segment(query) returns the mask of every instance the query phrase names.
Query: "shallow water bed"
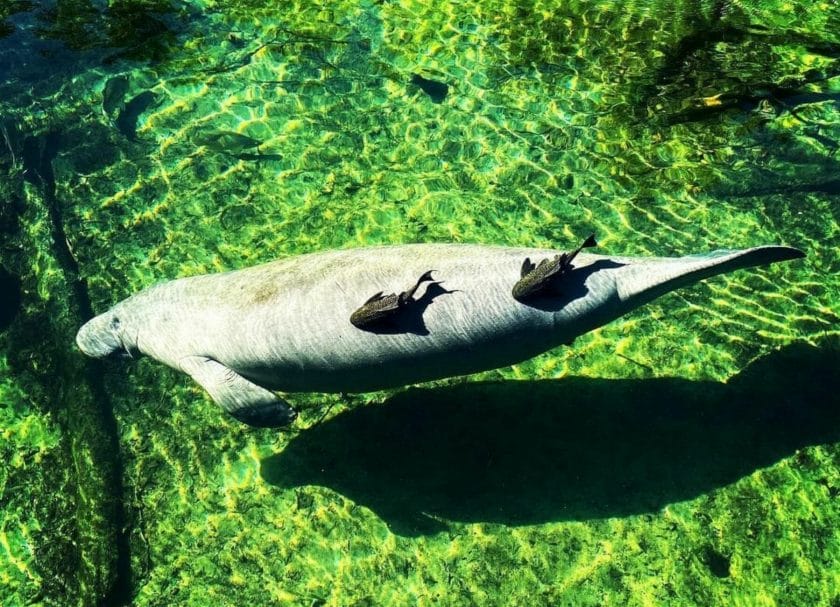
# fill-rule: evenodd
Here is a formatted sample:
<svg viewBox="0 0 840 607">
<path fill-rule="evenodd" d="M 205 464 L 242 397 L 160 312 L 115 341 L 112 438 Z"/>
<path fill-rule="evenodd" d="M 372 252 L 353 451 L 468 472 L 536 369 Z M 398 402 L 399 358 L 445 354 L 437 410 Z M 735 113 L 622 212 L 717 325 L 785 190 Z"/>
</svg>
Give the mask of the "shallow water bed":
<svg viewBox="0 0 840 607">
<path fill-rule="evenodd" d="M 0 604 L 72 604 L 131 600 L 132 604 L 278 604 L 833 605 L 840 599 L 839 422 L 833 402 L 838 380 L 838 143 L 840 136 L 839 14 L 837 6 L 774 2 L 509 3 L 297 2 L 282 8 L 262 2 L 123 3 L 12 4 L 0 42 L 0 172 L 0 266 L 22 286 L 0 341 L 0 452 Z M 148 360 L 88 367 L 71 340 L 84 318 L 159 280 L 247 266 L 282 256 L 332 248 L 403 242 L 473 242 L 568 249 L 593 230 L 605 255 L 669 255 L 778 242 L 801 247 L 807 260 L 718 278 L 670 295 L 565 347 L 511 368 L 404 390 L 349 397 L 308 395 L 294 399 L 302 416 L 289 432 L 249 429 L 227 418 L 188 379 Z"/>
</svg>

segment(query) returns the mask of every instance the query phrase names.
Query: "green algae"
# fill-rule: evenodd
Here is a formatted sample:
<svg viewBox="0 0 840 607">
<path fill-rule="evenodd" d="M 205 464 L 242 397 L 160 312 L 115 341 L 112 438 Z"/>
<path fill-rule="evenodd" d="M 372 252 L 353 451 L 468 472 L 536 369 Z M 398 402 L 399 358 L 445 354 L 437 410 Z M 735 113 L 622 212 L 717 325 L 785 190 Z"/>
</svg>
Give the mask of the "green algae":
<svg viewBox="0 0 840 607">
<path fill-rule="evenodd" d="M 116 570 L 108 503 L 121 498 L 127 510 L 133 604 L 259 604 L 834 605 L 840 596 L 838 419 L 831 397 L 837 390 L 838 253 L 836 60 L 840 17 L 834 4 L 810 12 L 800 3 L 634 2 L 617 9 L 613 2 L 357 2 L 276 4 L 253 0 L 188 5 L 195 25 L 164 30 L 142 54 L 143 27 L 173 8 L 164 3 L 122 2 L 106 11 L 89 2 L 65 2 L 44 22 L 48 34 L 88 53 L 106 45 L 129 49 L 67 81 L 59 75 L 41 85 L 39 105 L 16 89 L 5 96 L 12 151 L 28 137 L 60 131 L 62 143 L 51 164 L 67 244 L 96 312 L 158 280 L 235 268 L 307 251 L 385 243 L 451 241 L 565 247 L 594 230 L 605 254 L 668 255 L 781 241 L 807 250 L 807 261 L 723 277 L 675 294 L 562 348 L 517 366 L 419 389 L 349 397 L 295 396 L 302 418 L 290 433 L 248 429 L 228 419 L 184 376 L 148 360 L 110 366 L 101 381 L 117 420 L 125 489 L 118 497 L 97 470 L 109 458 L 92 446 L 107 443 L 72 336 L 81 319 L 53 238 L 48 207 L 7 150 L 0 157 L 15 185 L 13 212 L 0 208 L 1 223 L 16 234 L 2 262 L 24 280 L 24 310 L 1 341 L 9 380 L 3 379 L 3 462 L 3 495 L 2 604 L 95 602 Z M 125 138 L 101 109 L 108 80 L 128 74 L 127 101 L 149 91 L 157 103 L 136 116 L 134 142 Z M 439 104 L 411 82 L 415 74 L 449 86 Z M 208 133 L 226 133 L 235 150 L 201 144 Z M 812 95 L 800 104 L 792 93 L 775 102 L 772 87 Z"/>
<path fill-rule="evenodd" d="M 0 596 L 4 604 L 9 603 L 11 599 L 36 595 L 43 583 L 40 573 L 32 568 L 35 558 L 35 542 L 32 536 L 41 531 L 39 513 L 27 508 L 35 487 L 45 492 L 49 484 L 39 477 L 43 469 L 49 478 L 51 456 L 58 446 L 60 434 L 49 418 L 26 407 L 26 395 L 8 375 L 9 371 L 7 361 L 3 359 L 0 363 L 0 371 L 3 377 L 0 387 L 0 425 L 3 429 L 0 455 L 5 463 L 0 475 L 0 501 L 3 505 L 4 514 L 0 531 L 0 544 L 2 551 L 0 562 L 0 580 L 3 590 Z"/>
<path fill-rule="evenodd" d="M 176 12 L 174 3 L 169 0 L 115 0 L 104 5 L 90 0 L 56 0 L 55 4 L 49 3 L 37 13 L 41 35 L 46 38 L 59 40 L 73 50 L 108 49 L 114 51 L 109 60 L 124 59 L 157 61 L 163 58 L 175 45 L 175 33 L 171 27 L 173 21 L 166 18 Z"/>
<path fill-rule="evenodd" d="M 116 461 L 102 416 L 94 382 L 89 381 L 88 366 L 68 349 L 81 316 L 73 288 L 72 268 L 62 261 L 62 250 L 54 244 L 59 233 L 54 222 L 56 202 L 52 184 L 50 133 L 35 136 L 7 137 L 8 154 L 2 158 L 8 179 L 3 184 L 3 197 L 20 203 L 8 206 L 3 219 L 8 229 L 2 233 L 3 264 L 21 281 L 21 310 L 0 336 L 0 351 L 4 352 L 0 372 L 0 400 L 3 409 L 2 424 L 3 485 L 0 492 L 5 551 L 2 566 L 3 585 L 0 600 L 4 605 L 33 604 L 88 605 L 107 597 L 115 583 L 118 558 L 114 548 L 118 544 L 121 496 L 114 490 Z"/>
</svg>

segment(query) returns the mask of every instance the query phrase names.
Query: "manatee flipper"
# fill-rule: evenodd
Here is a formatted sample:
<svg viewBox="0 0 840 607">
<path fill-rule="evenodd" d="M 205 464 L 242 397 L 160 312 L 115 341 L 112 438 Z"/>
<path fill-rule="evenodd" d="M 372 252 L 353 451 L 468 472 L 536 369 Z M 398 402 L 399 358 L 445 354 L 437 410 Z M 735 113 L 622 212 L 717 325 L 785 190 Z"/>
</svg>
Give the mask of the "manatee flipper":
<svg viewBox="0 0 840 607">
<path fill-rule="evenodd" d="M 208 392 L 215 402 L 236 419 L 253 427 L 279 427 L 289 425 L 297 416 L 293 408 L 274 393 L 253 383 L 217 361 L 203 356 L 186 356 L 179 361 L 179 367 Z"/>
</svg>

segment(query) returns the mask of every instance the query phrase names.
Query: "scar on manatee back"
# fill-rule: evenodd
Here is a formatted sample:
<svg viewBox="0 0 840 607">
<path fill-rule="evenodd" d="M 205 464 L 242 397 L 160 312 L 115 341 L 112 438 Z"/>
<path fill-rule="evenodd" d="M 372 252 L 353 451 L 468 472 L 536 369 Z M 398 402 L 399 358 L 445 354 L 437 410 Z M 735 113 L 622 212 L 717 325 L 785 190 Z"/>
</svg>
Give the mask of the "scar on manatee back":
<svg viewBox="0 0 840 607">
<path fill-rule="evenodd" d="M 272 281 L 264 279 L 254 291 L 249 302 L 252 304 L 257 304 L 257 305 L 266 303 L 272 299 L 277 293 L 277 285 Z"/>
</svg>

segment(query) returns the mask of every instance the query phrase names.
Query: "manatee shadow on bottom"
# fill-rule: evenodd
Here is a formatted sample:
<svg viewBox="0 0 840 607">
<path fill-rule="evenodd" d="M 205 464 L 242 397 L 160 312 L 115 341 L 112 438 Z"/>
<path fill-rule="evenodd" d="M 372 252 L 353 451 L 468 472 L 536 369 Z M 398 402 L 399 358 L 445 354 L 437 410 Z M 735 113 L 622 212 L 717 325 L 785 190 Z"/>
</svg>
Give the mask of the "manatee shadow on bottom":
<svg viewBox="0 0 840 607">
<path fill-rule="evenodd" d="M 356 408 L 297 435 L 284 451 L 262 460 L 262 476 L 271 484 L 284 488 L 311 485 L 327 487 L 376 512 L 396 534 L 409 535 L 432 533 L 446 528 L 437 518 L 458 522 L 492 522 L 517 525 L 652 513 L 673 502 L 689 499 L 731 483 L 806 446 L 840 440 L 840 408 L 835 397 L 840 389 L 840 349 L 794 345 L 760 359 L 726 384 L 675 379 L 611 380 L 576 378 L 557 380 L 470 383 L 448 388 L 408 390 L 379 405 Z"/>
</svg>

